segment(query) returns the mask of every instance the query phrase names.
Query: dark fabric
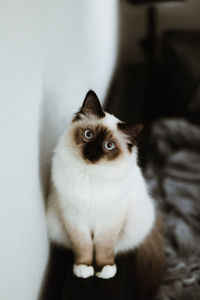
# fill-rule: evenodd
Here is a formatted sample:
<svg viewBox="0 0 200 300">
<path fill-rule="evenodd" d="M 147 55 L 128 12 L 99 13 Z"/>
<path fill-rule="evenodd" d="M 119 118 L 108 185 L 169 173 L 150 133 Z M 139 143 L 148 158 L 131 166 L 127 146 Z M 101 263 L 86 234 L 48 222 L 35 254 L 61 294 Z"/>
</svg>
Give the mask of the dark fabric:
<svg viewBox="0 0 200 300">
<path fill-rule="evenodd" d="M 157 200 L 161 210 L 165 227 L 165 250 L 167 262 L 167 269 L 159 293 L 155 300 L 184 299 L 200 299 L 200 128 L 182 119 L 166 119 L 155 122 L 150 137 L 148 156 L 145 174 L 154 195 Z"/>
</svg>

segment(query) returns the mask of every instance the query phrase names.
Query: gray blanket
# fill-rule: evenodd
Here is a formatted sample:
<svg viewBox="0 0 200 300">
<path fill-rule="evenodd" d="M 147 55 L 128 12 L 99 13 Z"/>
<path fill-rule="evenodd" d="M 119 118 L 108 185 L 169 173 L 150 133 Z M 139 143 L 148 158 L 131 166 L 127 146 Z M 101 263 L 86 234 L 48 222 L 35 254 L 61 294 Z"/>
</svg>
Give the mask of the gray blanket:
<svg viewBox="0 0 200 300">
<path fill-rule="evenodd" d="M 148 163 L 145 170 L 145 174 L 154 195 L 162 212 L 165 228 L 165 249 L 167 264 L 167 269 L 164 275 L 156 300 L 170 300 L 174 299 L 179 300 L 193 300 L 200 299 L 200 128 L 184 120 L 178 119 L 163 119 L 155 123 L 152 130 L 149 146 Z"/>
</svg>

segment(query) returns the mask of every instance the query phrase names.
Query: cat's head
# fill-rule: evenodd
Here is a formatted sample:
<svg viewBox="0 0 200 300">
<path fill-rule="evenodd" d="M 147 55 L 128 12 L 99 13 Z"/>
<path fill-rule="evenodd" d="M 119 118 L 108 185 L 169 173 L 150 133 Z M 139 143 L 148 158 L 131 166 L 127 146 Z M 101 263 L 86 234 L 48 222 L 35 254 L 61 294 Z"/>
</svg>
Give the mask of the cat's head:
<svg viewBox="0 0 200 300">
<path fill-rule="evenodd" d="M 98 164 L 104 162 L 110 162 L 120 160 L 125 155 L 127 156 L 131 154 L 136 144 L 136 139 L 143 128 L 143 124 L 136 124 L 126 123 L 121 121 L 112 115 L 103 111 L 97 95 L 93 91 L 89 91 L 86 96 L 82 106 L 78 112 L 75 115 L 72 121 L 72 129 L 71 133 L 73 142 L 83 160 L 88 164 Z"/>
</svg>

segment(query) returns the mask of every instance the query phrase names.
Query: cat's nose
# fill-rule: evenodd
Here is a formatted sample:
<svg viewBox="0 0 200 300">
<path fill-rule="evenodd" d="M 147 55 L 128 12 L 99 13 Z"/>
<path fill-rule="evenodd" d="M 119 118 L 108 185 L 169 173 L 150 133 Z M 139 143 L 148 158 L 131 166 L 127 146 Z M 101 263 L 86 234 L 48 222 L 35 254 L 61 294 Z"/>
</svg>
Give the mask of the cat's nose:
<svg viewBox="0 0 200 300">
<path fill-rule="evenodd" d="M 97 162 L 100 159 L 101 155 L 100 150 L 94 147 L 86 147 L 83 152 L 85 159 L 86 159 L 93 163 Z"/>
</svg>

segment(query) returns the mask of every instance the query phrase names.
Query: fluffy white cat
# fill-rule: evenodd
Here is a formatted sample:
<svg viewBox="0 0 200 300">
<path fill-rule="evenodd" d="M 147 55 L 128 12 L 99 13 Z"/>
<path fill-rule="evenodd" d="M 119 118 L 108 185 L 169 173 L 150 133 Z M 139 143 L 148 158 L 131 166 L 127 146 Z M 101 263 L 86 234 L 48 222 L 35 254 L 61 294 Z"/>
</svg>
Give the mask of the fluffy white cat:
<svg viewBox="0 0 200 300">
<path fill-rule="evenodd" d="M 73 250 L 75 257 L 73 271 L 76 276 L 84 278 L 95 275 L 101 278 L 110 278 L 116 275 L 117 269 L 115 262 L 115 256 L 119 253 L 141 248 L 149 247 L 148 239 L 154 240 L 157 248 L 161 247 L 160 238 L 156 237 L 155 231 L 156 225 L 156 218 L 155 207 L 140 169 L 137 163 L 137 146 L 136 139 L 143 127 L 141 124 L 132 124 L 122 122 L 111 114 L 102 111 L 99 100 L 93 91 L 89 91 L 80 110 L 76 114 L 72 122 L 62 135 L 56 148 L 53 159 L 51 173 L 51 187 L 48 200 L 47 217 L 48 228 L 50 239 L 56 243 Z M 157 255 L 154 250 L 155 246 L 148 249 L 152 254 L 152 261 Z"/>
</svg>

